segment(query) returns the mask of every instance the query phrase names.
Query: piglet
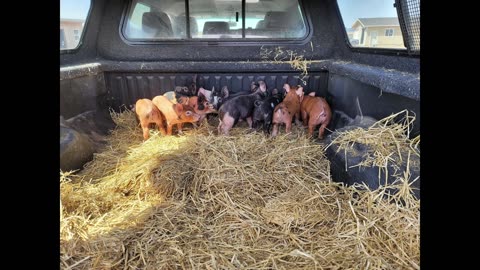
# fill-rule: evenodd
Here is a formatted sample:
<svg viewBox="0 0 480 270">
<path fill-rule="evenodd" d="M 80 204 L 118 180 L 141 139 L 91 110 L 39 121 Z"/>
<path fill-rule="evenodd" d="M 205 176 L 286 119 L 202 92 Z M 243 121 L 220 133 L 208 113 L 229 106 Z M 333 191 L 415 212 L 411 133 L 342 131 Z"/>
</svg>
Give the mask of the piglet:
<svg viewBox="0 0 480 270">
<path fill-rule="evenodd" d="M 163 117 L 159 109 L 154 104 L 151 100 L 147 99 L 139 99 L 133 108 L 137 116 L 141 126 L 143 133 L 144 140 L 147 140 L 149 137 L 149 124 L 154 123 L 157 125 L 158 129 L 162 135 L 165 135 L 165 129 L 163 125 Z"/>
<path fill-rule="evenodd" d="M 162 96 L 155 96 L 152 101 L 157 107 L 161 112 L 165 118 L 167 126 L 167 135 L 172 135 L 173 124 L 177 124 L 178 133 L 182 135 L 182 123 L 190 123 L 198 121 L 201 116 L 194 112 L 194 109 L 187 105 L 183 105 L 179 103 L 175 104 L 169 101 L 166 97 Z"/>
<path fill-rule="evenodd" d="M 202 87 L 201 86 L 198 90 L 197 96 L 204 95 L 207 101 L 211 104 L 215 103 L 214 102 L 212 92 L 216 90 L 214 89 L 216 88 L 212 87 L 212 90 L 208 90 Z"/>
<path fill-rule="evenodd" d="M 193 96 L 189 97 L 185 96 L 181 97 L 178 99 L 178 103 L 180 103 L 183 105 L 187 105 L 193 108 L 195 112 L 196 113 L 200 115 L 200 117 L 199 122 L 203 121 L 205 118 L 207 114 L 216 112 L 212 104 L 209 103 L 203 93 L 199 93 L 198 96 Z"/>
<path fill-rule="evenodd" d="M 254 104 L 255 106 L 253 114 L 253 122 L 252 127 L 257 128 L 258 123 L 263 122 L 263 130 L 266 134 L 270 134 L 270 129 L 272 122 L 273 113 L 274 109 L 282 100 L 281 94 L 279 93 L 277 89 L 273 89 L 270 96 L 264 99 L 260 100 L 256 100 Z"/>
<path fill-rule="evenodd" d="M 228 100 L 220 107 L 219 112 L 219 116 L 220 122 L 218 128 L 219 135 L 220 134 L 228 135 L 230 129 L 241 119 L 245 119 L 248 123 L 249 127 L 252 128 L 252 118 L 254 106 L 255 101 L 260 100 L 265 96 L 266 89 L 266 85 L 263 81 L 259 81 L 256 85 L 254 92 L 248 95 L 240 95 Z"/>
<path fill-rule="evenodd" d="M 280 124 L 286 124 L 286 131 L 288 134 L 291 130 L 292 121 L 294 116 L 297 125 L 301 125 L 300 118 L 300 105 L 302 101 L 304 93 L 303 92 L 303 87 L 299 86 L 291 86 L 285 83 L 284 88 L 286 92 L 286 95 L 283 101 L 275 107 L 273 115 L 273 127 L 272 136 L 274 137 L 277 135 Z"/>
<path fill-rule="evenodd" d="M 321 124 L 319 131 L 318 138 L 323 140 L 323 136 L 325 129 L 330 122 L 332 115 L 330 107 L 324 98 L 319 97 L 315 97 L 315 92 L 311 92 L 308 96 L 305 96 L 302 102 L 300 108 L 304 127 L 308 125 L 309 136 L 313 136 L 313 132 L 315 127 Z"/>
<path fill-rule="evenodd" d="M 197 94 L 196 85 L 193 81 L 192 83 L 187 86 L 176 86 L 174 90 L 175 94 L 176 92 L 176 97 L 178 98 L 181 96 L 194 96 Z"/>
<path fill-rule="evenodd" d="M 251 90 L 250 91 L 246 90 L 237 92 L 231 92 L 229 91 L 227 86 L 222 87 L 222 89 L 217 91 L 212 91 L 213 99 L 213 103 L 214 107 L 218 110 L 226 101 L 235 97 L 244 95 L 248 95 L 256 91 L 256 87 L 254 82 L 252 82 Z"/>
</svg>

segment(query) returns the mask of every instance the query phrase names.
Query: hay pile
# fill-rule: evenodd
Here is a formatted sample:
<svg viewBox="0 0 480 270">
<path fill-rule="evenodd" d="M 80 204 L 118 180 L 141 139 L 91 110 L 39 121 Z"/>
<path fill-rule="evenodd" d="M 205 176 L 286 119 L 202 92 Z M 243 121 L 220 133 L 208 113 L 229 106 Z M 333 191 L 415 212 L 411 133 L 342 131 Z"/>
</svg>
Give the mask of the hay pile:
<svg viewBox="0 0 480 270">
<path fill-rule="evenodd" d="M 401 167 L 406 165 L 405 175 L 400 178 L 416 181 L 418 179 L 409 179 L 411 168 L 419 171 L 420 166 L 419 162 L 420 152 L 419 146 L 420 142 L 420 134 L 413 139 L 409 139 L 410 130 L 415 120 L 415 116 L 410 115 L 408 110 L 404 110 L 378 121 L 368 128 L 357 128 L 340 132 L 326 148 L 334 144 L 338 145 L 337 152 L 345 152 L 345 161 L 347 164 L 347 152 L 354 156 L 362 155 L 361 162 L 357 164 L 346 167 L 345 170 L 355 167 L 373 167 L 375 166 L 379 168 L 379 179 L 382 172 L 386 178 L 388 178 L 388 166 L 392 167 L 395 172 L 400 171 Z M 361 144 L 365 146 L 367 151 L 363 152 L 358 151 L 354 145 Z M 416 156 L 415 160 L 411 156 Z"/>
<path fill-rule="evenodd" d="M 212 131 L 215 127 L 204 125 L 197 130 L 188 130 L 185 136 L 160 137 L 155 135 L 143 144 L 141 130 L 135 127 L 134 113 L 127 112 L 113 116 L 117 126 L 110 137 L 109 146 L 78 174 L 61 172 L 61 248 L 60 265 L 62 269 L 312 269 L 419 269 L 419 203 L 412 196 L 395 194 L 388 203 L 384 198 L 385 189 L 366 192 L 331 182 L 329 172 L 329 164 L 323 153 L 324 147 L 307 139 L 302 131 L 288 136 L 282 134 L 273 139 L 238 128 L 232 129 L 232 136 L 215 136 Z"/>
</svg>

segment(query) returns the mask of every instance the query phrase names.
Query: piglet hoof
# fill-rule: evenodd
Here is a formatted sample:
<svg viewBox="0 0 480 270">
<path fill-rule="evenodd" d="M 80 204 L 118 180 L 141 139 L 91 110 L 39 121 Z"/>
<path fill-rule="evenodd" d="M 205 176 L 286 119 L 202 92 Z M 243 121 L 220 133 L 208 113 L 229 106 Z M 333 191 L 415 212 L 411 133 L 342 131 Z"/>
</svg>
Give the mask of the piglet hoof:
<svg viewBox="0 0 480 270">
<path fill-rule="evenodd" d="M 180 130 L 179 132 L 178 130 L 178 135 L 184 135 L 184 132 Z"/>
</svg>

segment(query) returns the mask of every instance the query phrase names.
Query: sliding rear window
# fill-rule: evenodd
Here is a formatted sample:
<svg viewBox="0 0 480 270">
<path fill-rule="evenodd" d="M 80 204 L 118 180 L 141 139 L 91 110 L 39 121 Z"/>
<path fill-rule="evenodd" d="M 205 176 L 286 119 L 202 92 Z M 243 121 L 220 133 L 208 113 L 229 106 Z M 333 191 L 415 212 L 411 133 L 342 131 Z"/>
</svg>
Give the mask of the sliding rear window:
<svg viewBox="0 0 480 270">
<path fill-rule="evenodd" d="M 394 4 L 395 0 L 339 0 L 337 1 L 351 47 L 375 48 L 406 49 L 396 8 Z"/>
<path fill-rule="evenodd" d="M 185 40 L 189 41 L 202 40 L 236 41 L 267 40 L 302 40 L 307 36 L 308 32 L 306 20 L 299 0 L 171 0 L 161 1 L 149 0 L 132 0 L 129 6 L 122 30 L 125 38 L 130 41 L 180 41 Z"/>
</svg>

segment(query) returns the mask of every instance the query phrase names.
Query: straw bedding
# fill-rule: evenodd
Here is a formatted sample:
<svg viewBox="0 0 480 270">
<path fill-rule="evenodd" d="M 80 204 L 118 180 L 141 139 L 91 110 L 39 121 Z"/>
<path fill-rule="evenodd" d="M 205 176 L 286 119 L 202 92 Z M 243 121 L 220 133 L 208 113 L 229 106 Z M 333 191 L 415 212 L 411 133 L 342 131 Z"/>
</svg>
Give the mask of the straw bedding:
<svg viewBox="0 0 480 270">
<path fill-rule="evenodd" d="M 228 137 L 214 135 L 215 125 L 204 124 L 200 128 L 187 130 L 183 136 L 153 136 L 144 143 L 131 111 L 112 115 L 117 125 L 110 136 L 108 145 L 79 173 L 61 172 L 60 183 L 61 190 L 60 265 L 62 269 L 419 269 L 419 202 L 407 192 L 396 193 L 386 200 L 386 188 L 370 191 L 361 191 L 354 187 L 346 187 L 331 181 L 328 161 L 323 154 L 325 146 L 308 139 L 302 129 L 295 129 L 291 135 L 282 134 L 272 139 L 258 132 L 250 132 L 242 128 L 234 128 Z M 399 186 L 408 189 L 406 181 L 400 182 Z"/>
<path fill-rule="evenodd" d="M 357 167 L 379 167 L 378 174 L 379 180 L 383 172 L 386 182 L 388 179 L 389 173 L 388 169 L 389 167 L 393 170 L 392 175 L 397 175 L 400 173 L 405 173 L 409 175 L 400 177 L 407 180 L 410 175 L 411 169 L 419 173 L 420 163 L 420 150 L 419 146 L 420 142 L 420 134 L 413 139 L 409 139 L 410 130 L 415 120 L 415 116 L 410 115 L 408 110 L 404 110 L 378 121 L 368 128 L 348 128 L 333 135 L 330 143 L 326 148 L 335 145 L 336 151 L 345 154 L 345 170 Z M 360 163 L 349 166 L 347 166 L 347 153 L 354 157 L 361 156 Z M 361 148 L 365 147 L 366 151 L 358 151 L 356 146 Z M 417 181 L 419 177 L 410 180 Z"/>
</svg>

